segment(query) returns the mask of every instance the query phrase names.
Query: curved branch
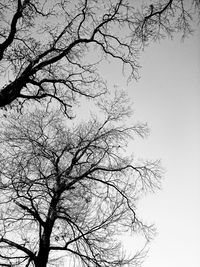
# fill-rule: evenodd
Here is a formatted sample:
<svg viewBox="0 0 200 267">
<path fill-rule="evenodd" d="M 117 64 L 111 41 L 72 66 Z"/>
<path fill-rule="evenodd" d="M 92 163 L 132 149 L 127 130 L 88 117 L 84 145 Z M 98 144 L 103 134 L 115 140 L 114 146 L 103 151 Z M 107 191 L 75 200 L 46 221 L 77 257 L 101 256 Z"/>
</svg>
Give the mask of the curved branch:
<svg viewBox="0 0 200 267">
<path fill-rule="evenodd" d="M 40 225 L 45 226 L 45 224 L 43 220 L 41 218 L 37 212 L 30 209 L 26 206 L 22 204 L 17 201 L 15 201 L 16 205 L 17 205 L 24 210 L 25 210 L 35 218 L 40 224 Z"/>
<path fill-rule="evenodd" d="M 134 216 L 134 220 L 132 221 L 135 221 L 136 215 L 136 214 L 132 207 L 131 207 L 129 202 L 130 202 L 128 197 L 121 191 L 123 190 L 120 190 L 117 186 L 113 184 L 108 182 L 109 181 L 104 181 L 100 179 L 93 177 L 87 176 L 88 179 L 97 181 L 98 182 L 105 184 L 107 186 L 114 188 L 126 201 L 128 208 L 130 209 Z"/>
<path fill-rule="evenodd" d="M 14 242 L 8 239 L 1 237 L 0 239 L 0 243 L 5 243 L 12 247 L 13 247 L 23 252 L 28 255 L 31 259 L 32 260 L 34 260 L 35 262 L 36 257 L 34 253 L 25 247 Z"/>
<path fill-rule="evenodd" d="M 23 11 L 25 8 L 29 1 L 24 1 L 24 3 L 22 6 L 21 0 L 18 0 L 18 3 L 17 10 L 13 17 L 11 22 L 10 31 L 8 36 L 4 42 L 0 44 L 0 60 L 2 60 L 4 55 L 5 50 L 7 49 L 9 45 L 13 42 L 17 29 L 16 30 L 17 23 L 22 16 Z"/>
</svg>

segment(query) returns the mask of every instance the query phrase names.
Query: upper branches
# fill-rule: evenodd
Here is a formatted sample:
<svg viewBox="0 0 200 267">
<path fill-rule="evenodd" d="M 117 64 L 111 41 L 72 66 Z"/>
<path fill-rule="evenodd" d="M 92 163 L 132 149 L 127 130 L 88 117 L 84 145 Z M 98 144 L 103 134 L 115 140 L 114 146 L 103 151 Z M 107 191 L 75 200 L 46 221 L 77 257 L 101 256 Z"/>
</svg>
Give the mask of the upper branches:
<svg viewBox="0 0 200 267">
<path fill-rule="evenodd" d="M 45 1 L 26 0 L 22 1 L 10 1 L 9 5 L 5 0 L 1 5 L 1 11 L 2 17 L 0 35 L 1 74 L 4 78 L 4 83 L 0 92 L 0 106 L 3 107 L 19 100 L 23 102 L 27 100 L 36 100 L 40 102 L 46 99 L 53 99 L 57 101 L 67 114 L 77 95 L 83 95 L 87 97 L 95 97 L 104 93 L 107 89 L 106 85 L 98 71 L 100 61 L 110 57 L 121 61 L 124 65 L 129 66 L 130 77 L 137 77 L 138 62 L 137 57 L 142 45 L 146 45 L 153 40 L 169 35 L 178 30 L 182 31 L 184 35 L 191 31 L 192 7 L 196 10 L 199 6 L 197 2 L 191 1 L 190 5 L 188 1 L 181 0 L 157 1 L 151 5 L 139 6 L 128 0 L 96 1 Z"/>
</svg>

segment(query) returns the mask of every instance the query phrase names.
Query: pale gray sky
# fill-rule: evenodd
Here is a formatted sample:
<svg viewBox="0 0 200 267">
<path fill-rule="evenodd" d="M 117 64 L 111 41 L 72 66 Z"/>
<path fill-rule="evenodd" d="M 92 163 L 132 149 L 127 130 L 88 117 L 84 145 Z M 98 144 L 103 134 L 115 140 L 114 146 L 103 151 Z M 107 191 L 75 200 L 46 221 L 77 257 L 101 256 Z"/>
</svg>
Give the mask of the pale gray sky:
<svg viewBox="0 0 200 267">
<path fill-rule="evenodd" d="M 149 254 L 143 266 L 146 267 L 175 267 L 179 266 L 184 267 L 200 267 L 200 261 L 199 254 L 200 226 L 200 29 L 196 34 L 182 42 L 177 37 L 174 41 L 168 40 L 163 41 L 159 44 L 154 45 L 145 50 L 140 61 L 142 66 L 140 83 L 129 86 L 129 92 L 134 102 L 135 117 L 139 120 L 148 122 L 151 132 L 149 139 L 138 141 L 134 146 L 141 157 L 160 158 L 166 171 L 161 191 L 154 195 L 148 196 L 140 202 L 140 208 L 143 218 L 150 222 L 154 222 L 157 227 L 158 234 L 151 246 Z"/>
</svg>

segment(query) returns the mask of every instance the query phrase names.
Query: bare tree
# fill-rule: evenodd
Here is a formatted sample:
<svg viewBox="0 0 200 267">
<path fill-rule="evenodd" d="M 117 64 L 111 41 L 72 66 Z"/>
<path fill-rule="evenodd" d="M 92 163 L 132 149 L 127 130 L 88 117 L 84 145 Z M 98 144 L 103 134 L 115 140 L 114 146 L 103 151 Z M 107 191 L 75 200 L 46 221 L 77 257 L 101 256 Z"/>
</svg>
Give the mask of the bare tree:
<svg viewBox="0 0 200 267">
<path fill-rule="evenodd" d="M 116 94 L 111 102 L 102 100 L 98 105 L 103 115 L 99 120 L 94 116 L 88 121 L 72 127 L 68 126 L 69 121 L 58 112 L 47 113 L 40 110 L 31 114 L 23 115 L 16 119 L 16 115 L 10 115 L 1 126 L 0 137 L 0 191 L 0 256 L 1 264 L 5 266 L 29 266 L 44 267 L 51 263 L 60 266 L 59 259 L 61 255 L 70 257 L 73 261 L 74 266 L 97 266 L 101 267 L 120 266 L 139 266 L 140 255 L 138 254 L 127 257 L 121 249 L 119 235 L 128 230 L 135 232 L 140 229 L 148 240 L 148 233 L 151 229 L 144 225 L 137 216 L 136 211 L 137 200 L 142 191 L 153 190 L 158 187 L 161 174 L 159 162 L 133 162 L 132 158 L 125 156 L 125 149 L 130 139 L 137 135 L 144 137 L 147 132 L 146 125 L 138 124 L 126 128 L 124 121 L 131 113 L 124 94 Z"/>
<path fill-rule="evenodd" d="M 139 4 L 135 1 L 129 0 L 78 0 L 74 1 L 62 0 L 51 1 L 47 0 L 2 0 L 0 4 L 0 62 L 2 81 L 0 95 L 0 107 L 4 107 L 10 104 L 22 104 L 27 100 L 47 101 L 56 100 L 70 117 L 69 109 L 78 95 L 83 95 L 87 97 L 94 97 L 102 94 L 107 90 L 106 85 L 98 70 L 98 65 L 101 60 L 112 58 L 120 61 L 130 69 L 130 77 L 137 77 L 138 62 L 137 57 L 141 48 L 152 42 L 167 36 L 172 36 L 174 32 L 181 31 L 184 36 L 191 32 L 192 19 L 199 10 L 199 0 L 158 0 L 150 5 Z"/>
</svg>

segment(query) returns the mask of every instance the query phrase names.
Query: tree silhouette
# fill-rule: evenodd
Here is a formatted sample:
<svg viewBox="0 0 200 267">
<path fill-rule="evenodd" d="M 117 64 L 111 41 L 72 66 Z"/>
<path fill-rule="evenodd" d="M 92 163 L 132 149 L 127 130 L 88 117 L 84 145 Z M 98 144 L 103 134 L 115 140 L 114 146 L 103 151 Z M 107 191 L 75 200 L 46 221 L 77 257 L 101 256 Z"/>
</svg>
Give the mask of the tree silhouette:
<svg viewBox="0 0 200 267">
<path fill-rule="evenodd" d="M 116 266 L 139 266 L 141 253 L 129 256 L 123 253 L 119 236 L 126 231 L 142 231 L 148 241 L 151 228 L 142 223 L 136 212 L 137 199 L 143 191 L 153 190 L 160 185 L 161 169 L 158 161 L 137 162 L 126 155 L 125 147 L 135 134 L 144 137 L 148 131 L 144 124 L 129 125 L 124 122 L 131 113 L 124 93 L 116 93 L 112 101 L 105 100 L 102 96 L 109 90 L 100 70 L 101 63 L 111 59 L 120 62 L 130 79 L 138 77 L 138 53 L 146 46 L 167 36 L 172 37 L 174 33 L 181 31 L 183 38 L 192 32 L 192 19 L 198 15 L 200 5 L 199 0 L 158 0 L 151 3 L 141 4 L 131 0 L 54 0 L 0 0 L 0 107 L 5 109 L 15 107 L 22 109 L 28 103 L 34 103 L 21 116 L 11 110 L 1 119 L 0 134 L 0 266 L 27 266 L 43 267 L 51 265 L 61 266 L 61 256 L 69 256 L 75 266 L 105 267 Z M 72 117 L 71 108 L 76 102 L 79 96 L 101 99 L 96 108 L 101 110 L 99 117 L 93 115 L 90 120 L 73 125 L 66 119 Z M 41 104 L 40 109 L 35 109 L 37 102 Z"/>
<path fill-rule="evenodd" d="M 10 0 L 12 1 L 2 0 L 0 6 L 1 19 L 0 28 L 0 51 L 1 73 L 3 82 L 0 94 L 0 107 L 4 107 L 10 104 L 16 105 L 21 104 L 28 100 L 35 100 L 39 102 L 56 100 L 70 117 L 70 108 L 77 96 L 82 95 L 93 98 L 102 94 L 108 89 L 97 69 L 100 61 L 112 58 L 120 61 L 129 68 L 130 78 L 136 78 L 139 65 L 137 59 L 140 49 L 152 42 L 173 34 L 180 30 L 184 36 L 191 32 L 191 22 L 193 15 L 199 11 L 199 0 L 180 0 L 156 1 L 150 5 L 139 4 L 135 1 L 125 0 L 89 0 L 78 0 L 74 1 L 60 0 L 53 1 L 47 0 Z"/>
<path fill-rule="evenodd" d="M 46 113 L 42 110 L 16 118 L 15 112 L 7 118 L 1 128 L 0 136 L 1 140 L 0 173 L 0 212 L 0 258 L 5 266 L 30 266 L 43 267 L 51 263 L 60 267 L 59 258 L 64 255 L 72 258 L 75 266 L 138 266 L 141 255 L 137 254 L 130 257 L 124 254 L 120 246 L 119 234 L 129 230 L 135 232 L 142 230 L 148 240 L 148 232 L 152 230 L 140 221 L 136 213 L 136 202 L 142 191 L 154 190 L 159 184 L 161 173 L 159 162 L 134 162 L 131 157 L 126 156 L 124 151 L 129 139 L 137 135 L 144 137 L 147 132 L 146 125 L 140 124 L 126 127 L 124 123 L 126 117 L 130 115 L 130 109 L 127 105 L 125 95 L 121 93 L 115 95 L 112 101 L 99 101 L 99 107 L 103 114 L 99 120 L 94 116 L 87 122 L 81 123 L 71 128 L 59 112 Z"/>
</svg>

